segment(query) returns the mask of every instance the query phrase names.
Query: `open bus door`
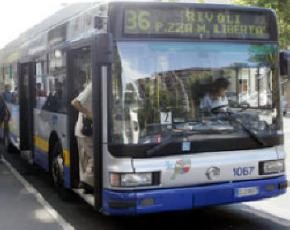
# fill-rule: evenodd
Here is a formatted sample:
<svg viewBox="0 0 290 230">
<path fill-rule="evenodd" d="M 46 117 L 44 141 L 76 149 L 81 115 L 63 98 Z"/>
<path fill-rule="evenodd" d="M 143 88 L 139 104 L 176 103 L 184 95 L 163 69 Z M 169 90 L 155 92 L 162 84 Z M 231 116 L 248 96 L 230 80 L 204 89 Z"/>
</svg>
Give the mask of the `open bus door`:
<svg viewBox="0 0 290 230">
<path fill-rule="evenodd" d="M 68 67 L 68 97 L 70 101 L 77 96 L 80 92 L 77 88 L 84 82 L 80 78 L 80 71 L 84 71 L 84 69 L 89 63 L 93 92 L 92 90 L 93 118 L 93 135 L 94 157 L 94 194 L 91 196 L 82 192 L 81 189 L 76 189 L 79 181 L 79 162 L 77 150 L 77 143 L 75 138 L 70 138 L 70 150 L 71 180 L 73 190 L 77 193 L 87 202 L 92 205 L 98 210 L 102 209 L 103 176 L 103 152 L 106 152 L 107 136 L 107 98 L 108 92 L 107 88 L 110 71 L 111 59 L 112 37 L 108 34 L 99 34 L 88 41 L 82 41 L 78 42 L 69 48 L 67 57 Z M 74 129 L 77 118 L 77 113 L 70 105 L 69 114 L 69 131 L 70 135 L 74 135 Z M 88 83 L 88 79 L 86 79 L 86 83 Z"/>
<path fill-rule="evenodd" d="M 69 103 L 76 97 L 80 94 L 84 86 L 92 79 L 88 77 L 91 69 L 91 51 L 90 42 L 86 41 L 81 41 L 69 48 L 67 52 L 68 79 L 67 83 L 68 93 L 68 99 Z M 68 122 L 69 132 L 71 137 L 69 141 L 70 149 L 70 165 L 71 169 L 70 173 L 71 181 L 71 185 L 73 188 L 77 188 L 79 183 L 79 165 L 78 148 L 77 139 L 75 136 L 75 126 L 78 119 L 78 111 L 69 104 L 68 111 Z M 84 76 L 80 76 L 80 72 L 85 73 Z"/>
<path fill-rule="evenodd" d="M 33 79 L 35 75 L 35 66 L 33 62 L 29 62 L 25 63 L 20 63 L 18 67 L 19 71 L 19 106 L 20 104 L 19 110 L 20 132 L 20 145 L 21 157 L 26 160 L 31 164 L 33 163 L 33 114 L 34 92 L 35 94 L 34 85 L 34 81 Z"/>
<path fill-rule="evenodd" d="M 96 42 L 91 42 L 91 39 L 85 39 L 75 43 L 69 48 L 67 52 L 68 80 L 68 101 L 70 102 L 75 98 L 84 90 L 85 86 L 89 83 L 96 77 L 98 77 L 94 63 L 96 50 L 94 44 Z M 99 204 L 101 192 L 101 183 L 94 184 L 94 191 L 97 191 L 93 194 L 85 194 L 83 190 L 78 188 L 79 182 L 80 184 L 79 159 L 77 137 L 75 137 L 75 127 L 78 117 L 78 112 L 71 106 L 69 106 L 68 118 L 68 122 L 69 132 L 71 136 L 70 141 L 70 162 L 71 172 L 70 170 L 71 185 L 74 191 L 79 195 L 88 203 L 98 209 L 101 208 Z M 99 95 L 100 87 L 99 83 L 95 84 L 93 80 L 93 88 L 95 92 Z M 99 170 L 101 164 L 99 159 L 94 159 L 95 164 L 94 167 Z M 93 177 L 100 177 L 98 170 Z M 97 108 L 100 112 L 100 104 L 101 103 L 97 102 Z M 99 124 L 96 128 L 96 130 L 99 130 Z M 94 41 L 96 40 L 92 38 Z"/>
</svg>

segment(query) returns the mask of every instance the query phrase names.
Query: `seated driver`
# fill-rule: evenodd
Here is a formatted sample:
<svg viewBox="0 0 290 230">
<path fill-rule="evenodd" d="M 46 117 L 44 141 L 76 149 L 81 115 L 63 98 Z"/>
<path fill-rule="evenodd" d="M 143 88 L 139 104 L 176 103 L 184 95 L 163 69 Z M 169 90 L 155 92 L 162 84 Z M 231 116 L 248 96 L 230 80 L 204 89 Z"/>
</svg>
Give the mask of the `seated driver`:
<svg viewBox="0 0 290 230">
<path fill-rule="evenodd" d="M 201 99 L 200 103 L 200 107 L 203 112 L 210 112 L 215 108 L 219 108 L 226 107 L 228 104 L 228 100 L 225 93 L 230 83 L 229 82 L 227 79 L 222 77 L 223 78 L 218 78 L 212 83 L 210 91 Z"/>
</svg>

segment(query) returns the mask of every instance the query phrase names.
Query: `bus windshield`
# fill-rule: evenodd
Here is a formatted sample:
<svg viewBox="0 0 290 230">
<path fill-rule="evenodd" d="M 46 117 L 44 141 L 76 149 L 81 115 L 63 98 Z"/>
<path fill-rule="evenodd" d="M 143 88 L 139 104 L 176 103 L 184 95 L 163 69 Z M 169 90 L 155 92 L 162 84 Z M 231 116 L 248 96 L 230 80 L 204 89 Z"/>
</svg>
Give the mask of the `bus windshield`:
<svg viewBox="0 0 290 230">
<path fill-rule="evenodd" d="M 273 89 L 276 85 L 272 76 L 275 65 L 277 49 L 276 44 L 254 44 L 222 42 L 170 42 L 148 41 L 132 41 L 130 42 L 117 42 L 112 74 L 111 142 L 117 144 L 158 144 L 169 140 L 174 142 L 212 139 L 237 137 L 260 138 L 275 134 L 277 127 L 278 108 L 275 108 Z"/>
</svg>

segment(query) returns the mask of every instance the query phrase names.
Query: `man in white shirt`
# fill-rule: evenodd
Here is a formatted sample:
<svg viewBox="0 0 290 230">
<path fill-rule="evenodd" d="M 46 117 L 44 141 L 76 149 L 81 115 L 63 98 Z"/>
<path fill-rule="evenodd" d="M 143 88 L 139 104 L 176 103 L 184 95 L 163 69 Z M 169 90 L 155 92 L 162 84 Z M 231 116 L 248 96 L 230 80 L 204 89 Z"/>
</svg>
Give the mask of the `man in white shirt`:
<svg viewBox="0 0 290 230">
<path fill-rule="evenodd" d="M 75 135 L 77 138 L 78 143 L 79 161 L 79 168 L 80 182 L 93 187 L 94 183 L 94 173 L 93 165 L 94 167 L 93 146 L 93 140 L 92 136 L 86 136 L 82 133 L 83 121 L 83 117 L 87 118 L 92 119 L 92 85 L 90 82 L 83 91 L 74 99 L 73 99 L 71 103 L 74 108 L 79 111 L 78 119 L 75 128 Z"/>
<path fill-rule="evenodd" d="M 202 98 L 200 104 L 200 108 L 205 112 L 210 112 L 213 110 L 212 109 L 228 105 L 228 100 L 225 93 L 229 85 L 229 81 L 225 78 L 217 78 L 213 83 L 211 87 L 211 91 Z"/>
</svg>

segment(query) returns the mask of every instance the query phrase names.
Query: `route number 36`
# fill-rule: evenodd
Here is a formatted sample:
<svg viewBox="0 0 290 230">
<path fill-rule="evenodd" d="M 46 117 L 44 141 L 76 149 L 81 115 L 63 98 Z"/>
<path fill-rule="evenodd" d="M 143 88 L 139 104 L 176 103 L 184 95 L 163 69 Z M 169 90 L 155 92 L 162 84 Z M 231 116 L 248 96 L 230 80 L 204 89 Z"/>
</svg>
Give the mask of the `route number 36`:
<svg viewBox="0 0 290 230">
<path fill-rule="evenodd" d="M 130 10 L 126 12 L 126 29 L 129 30 L 133 31 L 136 30 L 147 31 L 150 27 L 151 26 L 149 18 L 150 16 L 150 12 L 146 11 L 136 11 Z"/>
</svg>

